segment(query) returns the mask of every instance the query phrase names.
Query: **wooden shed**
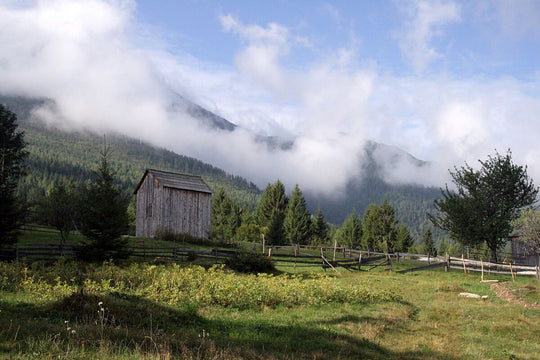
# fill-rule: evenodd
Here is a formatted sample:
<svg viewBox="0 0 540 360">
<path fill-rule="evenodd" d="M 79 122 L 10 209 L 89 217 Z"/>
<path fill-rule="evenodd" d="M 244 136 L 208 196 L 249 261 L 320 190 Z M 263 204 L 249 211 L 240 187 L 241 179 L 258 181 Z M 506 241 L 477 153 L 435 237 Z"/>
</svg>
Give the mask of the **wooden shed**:
<svg viewBox="0 0 540 360">
<path fill-rule="evenodd" d="M 200 176 L 191 175 L 147 169 L 134 193 L 136 197 L 136 237 L 154 237 L 157 230 L 166 230 L 175 233 L 184 233 L 199 238 L 208 239 L 211 228 L 211 199 L 212 193 L 209 187 Z"/>
</svg>

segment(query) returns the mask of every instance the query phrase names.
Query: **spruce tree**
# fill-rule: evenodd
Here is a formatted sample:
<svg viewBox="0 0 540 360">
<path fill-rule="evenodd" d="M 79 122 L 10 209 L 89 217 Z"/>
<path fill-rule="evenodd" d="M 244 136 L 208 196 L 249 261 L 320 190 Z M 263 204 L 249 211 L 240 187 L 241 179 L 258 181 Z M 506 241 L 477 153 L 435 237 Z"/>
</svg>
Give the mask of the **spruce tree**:
<svg viewBox="0 0 540 360">
<path fill-rule="evenodd" d="M 285 240 L 284 226 L 283 224 L 285 216 L 288 200 L 285 193 L 285 189 L 282 183 L 278 180 L 274 185 L 268 184 L 259 202 L 256 212 L 256 217 L 259 225 L 263 229 L 267 245 L 276 245 L 283 244 Z"/>
<path fill-rule="evenodd" d="M 311 231 L 311 243 L 319 245 L 324 244 L 328 241 L 328 235 L 329 229 L 328 224 L 325 219 L 321 210 L 320 205 L 317 210 L 316 216 L 312 222 Z"/>
<path fill-rule="evenodd" d="M 27 155 L 23 138 L 23 132 L 18 132 L 16 123 L 17 119 L 16 115 L 1 104 L 0 105 L 0 245 L 14 244 L 17 240 L 17 234 L 21 224 L 22 214 L 22 207 L 16 195 L 16 191 L 19 180 L 24 174 L 24 160 Z"/>
<path fill-rule="evenodd" d="M 80 231 L 88 240 L 83 241 L 78 253 L 79 258 L 89 261 L 101 261 L 111 259 L 126 258 L 129 254 L 127 247 L 127 239 L 121 237 L 128 230 L 127 201 L 114 183 L 114 175 L 109 163 L 109 151 L 106 146 L 101 153 L 101 160 L 99 169 L 94 175 L 93 182 L 84 190 L 81 204 Z"/>
<path fill-rule="evenodd" d="M 306 202 L 300 189 L 297 183 L 293 191 L 287 206 L 286 215 L 284 221 L 284 228 L 287 240 L 292 244 L 307 244 L 310 236 L 311 216 L 307 208 Z"/>
<path fill-rule="evenodd" d="M 435 247 L 433 238 L 432 233 L 430 228 L 427 228 L 424 234 L 423 241 L 424 251 L 426 255 L 435 256 L 437 256 L 437 251 Z"/>
<path fill-rule="evenodd" d="M 378 228 L 379 233 L 379 237 L 381 240 L 381 248 L 385 249 L 389 253 L 394 252 L 397 244 L 397 228 L 396 230 L 397 221 L 395 218 L 395 212 L 393 208 L 385 198 L 380 206 L 378 211 L 379 215 Z"/>
<path fill-rule="evenodd" d="M 377 204 L 373 203 L 369 205 L 364 214 L 363 221 L 362 246 L 369 251 L 374 251 L 379 249 L 380 240 L 378 237 L 378 226 L 379 208 Z"/>
<path fill-rule="evenodd" d="M 397 236 L 397 244 L 394 250 L 396 251 L 403 252 L 407 252 L 410 247 L 414 245 L 414 240 L 411 235 L 409 230 L 405 224 L 400 224 L 400 225 L 397 229 L 396 238 Z"/>
<path fill-rule="evenodd" d="M 47 195 L 38 205 L 38 212 L 40 216 L 48 225 L 52 226 L 58 230 L 60 234 L 60 245 L 62 246 L 66 244 L 68 240 L 70 232 L 75 228 L 77 201 L 75 193 L 72 187 L 68 187 L 62 184 L 56 184 Z"/>
<path fill-rule="evenodd" d="M 358 247 L 361 243 L 362 233 L 362 225 L 361 221 L 358 217 L 356 211 L 353 211 L 344 221 L 340 233 L 340 238 L 341 242 L 352 248 Z"/>
</svg>

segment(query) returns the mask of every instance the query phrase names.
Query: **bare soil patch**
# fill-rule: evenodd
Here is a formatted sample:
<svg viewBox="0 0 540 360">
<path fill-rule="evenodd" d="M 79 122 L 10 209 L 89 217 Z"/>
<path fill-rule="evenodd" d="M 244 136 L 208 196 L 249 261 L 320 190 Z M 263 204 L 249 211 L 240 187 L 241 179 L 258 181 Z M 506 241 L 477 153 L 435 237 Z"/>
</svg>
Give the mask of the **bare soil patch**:
<svg viewBox="0 0 540 360">
<path fill-rule="evenodd" d="M 495 293 L 501 299 L 511 303 L 521 305 L 525 307 L 529 307 L 540 308 L 540 304 L 536 303 L 531 303 L 524 300 L 515 295 L 509 287 L 504 283 L 493 283 L 490 287 Z"/>
</svg>

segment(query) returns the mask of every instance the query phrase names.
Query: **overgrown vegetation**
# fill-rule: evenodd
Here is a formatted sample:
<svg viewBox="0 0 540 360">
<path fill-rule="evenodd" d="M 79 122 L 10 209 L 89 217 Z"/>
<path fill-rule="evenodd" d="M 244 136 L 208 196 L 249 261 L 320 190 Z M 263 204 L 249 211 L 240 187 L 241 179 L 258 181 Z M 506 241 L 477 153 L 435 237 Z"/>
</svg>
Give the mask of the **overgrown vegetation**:
<svg viewBox="0 0 540 360">
<path fill-rule="evenodd" d="M 93 264 L 61 261 L 53 264 L 35 263 L 31 265 L 0 263 L 0 357 L 44 359 L 56 358 L 63 359 L 317 359 L 458 359 L 481 358 L 506 359 L 534 359 L 540 348 L 535 334 L 540 330 L 540 310 L 508 304 L 494 297 L 487 284 L 480 284 L 478 276 L 439 272 L 402 275 L 384 272 L 343 274 L 337 277 L 314 274 L 288 275 L 240 275 L 217 267 L 206 269 L 196 266 L 133 264 L 121 267 L 109 263 Z M 536 281 L 531 278 L 519 278 L 514 287 L 518 296 L 523 293 L 529 301 L 539 301 Z M 490 296 L 488 301 L 458 298 L 461 290 Z"/>
</svg>

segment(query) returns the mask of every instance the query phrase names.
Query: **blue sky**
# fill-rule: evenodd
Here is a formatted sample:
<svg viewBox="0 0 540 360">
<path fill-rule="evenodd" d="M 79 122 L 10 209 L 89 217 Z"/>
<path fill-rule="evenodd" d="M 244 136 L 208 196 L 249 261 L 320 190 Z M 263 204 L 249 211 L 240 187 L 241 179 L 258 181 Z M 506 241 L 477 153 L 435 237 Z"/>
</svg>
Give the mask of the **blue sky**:
<svg viewBox="0 0 540 360">
<path fill-rule="evenodd" d="M 473 165 L 496 151 L 512 150 L 516 162 L 528 165 L 530 173 L 540 182 L 540 30 L 540 0 L 424 1 L 212 1 L 54 0 L 0 1 L 0 93 L 53 98 L 57 106 L 40 108 L 34 115 L 61 128 L 121 132 L 202 160 L 243 176 L 263 186 L 279 177 L 290 189 L 298 182 L 303 189 L 331 192 L 341 189 L 349 178 L 362 176 L 363 147 L 368 140 L 395 146 L 432 163 L 420 172 L 405 161 L 391 162 L 391 151 L 376 155 L 387 162 L 386 179 L 392 182 L 417 182 L 441 187 L 448 179 L 448 169 L 467 162 Z M 241 127 L 234 134 L 216 134 L 199 127 L 188 115 L 171 112 L 170 103 L 175 94 L 181 94 Z M 296 138 L 292 151 L 270 151 L 253 140 L 253 133 Z"/>
</svg>

